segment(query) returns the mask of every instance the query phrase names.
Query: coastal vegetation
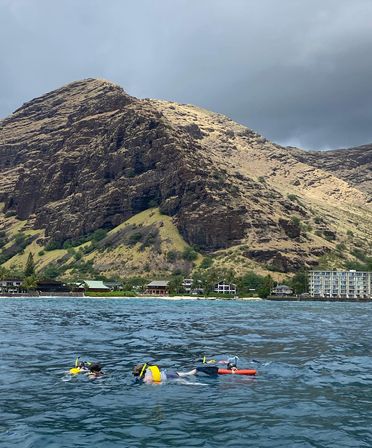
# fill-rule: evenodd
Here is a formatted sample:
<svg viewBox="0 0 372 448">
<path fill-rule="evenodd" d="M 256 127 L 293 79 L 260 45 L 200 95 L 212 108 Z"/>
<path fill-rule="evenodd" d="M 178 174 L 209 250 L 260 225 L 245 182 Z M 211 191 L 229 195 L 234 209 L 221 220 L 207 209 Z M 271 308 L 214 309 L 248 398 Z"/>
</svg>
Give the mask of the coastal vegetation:
<svg viewBox="0 0 372 448">
<path fill-rule="evenodd" d="M 256 263 L 249 260 L 245 254 L 250 252 L 250 247 L 244 244 L 210 253 L 202 253 L 198 247 L 187 245 L 170 218 L 156 209 L 147 209 L 111 230 L 101 229 L 74 240 L 68 240 L 58 244 L 45 239 L 43 231 L 26 229 L 23 222 L 13 219 L 13 226 L 0 232 L 0 259 L 1 263 L 0 278 L 22 278 L 24 289 L 32 291 L 37 281 L 49 279 L 73 282 L 84 279 L 93 279 L 105 281 L 115 280 L 120 282 L 124 292 L 134 294 L 144 291 L 146 284 L 153 279 L 168 279 L 171 294 L 184 294 L 182 283 L 184 278 L 194 278 L 194 288 L 200 287 L 205 295 L 215 295 L 213 288 L 216 282 L 220 280 L 236 284 L 239 296 L 255 296 L 266 297 L 276 282 L 288 284 L 296 293 L 306 292 L 307 284 L 306 267 L 301 267 L 289 273 L 282 272 L 279 259 L 273 263 Z M 331 248 L 319 257 L 318 269 L 345 269 L 372 270 L 372 258 L 363 248 L 364 242 L 349 231 L 343 238 L 338 238 Z M 294 215 L 290 223 L 301 231 L 311 232 L 308 224 L 303 223 Z"/>
<path fill-rule="evenodd" d="M 139 276 L 125 277 L 116 276 L 112 277 L 100 275 L 93 270 L 79 271 L 79 274 L 66 279 L 64 267 L 49 266 L 41 272 L 36 273 L 32 254 L 29 255 L 24 271 L 14 268 L 8 269 L 0 266 L 0 279 L 10 279 L 14 278 L 22 280 L 22 289 L 28 291 L 34 290 L 38 281 L 55 280 L 65 281 L 71 284 L 75 284 L 77 280 L 88 279 L 102 280 L 108 282 L 115 282 L 120 286 L 120 290 L 97 292 L 87 292 L 86 294 L 93 297 L 100 296 L 114 297 L 121 296 L 135 296 L 139 293 L 143 293 L 152 277 Z M 201 291 L 197 295 L 210 296 L 230 297 L 226 294 L 215 294 L 214 289 L 216 283 L 222 279 L 226 282 L 236 285 L 239 297 L 267 297 L 275 284 L 274 278 L 270 275 L 260 275 L 252 271 L 238 277 L 232 270 L 224 270 L 213 268 L 204 269 L 200 267 L 192 273 L 192 289 Z M 307 275 L 304 270 L 283 281 L 297 293 L 306 292 L 307 284 Z M 169 283 L 169 294 L 174 295 L 185 295 L 183 284 L 186 275 L 176 271 L 168 277 Z"/>
</svg>

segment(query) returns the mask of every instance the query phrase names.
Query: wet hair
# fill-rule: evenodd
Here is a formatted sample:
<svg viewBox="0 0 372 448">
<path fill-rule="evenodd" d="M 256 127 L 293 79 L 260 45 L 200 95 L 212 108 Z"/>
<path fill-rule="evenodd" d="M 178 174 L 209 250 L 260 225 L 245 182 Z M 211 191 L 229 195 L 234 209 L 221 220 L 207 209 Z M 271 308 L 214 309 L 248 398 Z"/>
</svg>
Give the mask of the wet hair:
<svg viewBox="0 0 372 448">
<path fill-rule="evenodd" d="M 95 373 L 101 372 L 102 368 L 100 364 L 96 363 L 94 363 L 89 366 L 89 368 L 90 372 Z"/>
<path fill-rule="evenodd" d="M 237 368 L 237 365 L 234 363 L 228 362 L 227 367 L 227 369 L 232 370 L 230 369 Z"/>
<path fill-rule="evenodd" d="M 141 374 L 142 371 L 145 364 L 139 364 L 135 366 L 134 366 L 132 370 L 132 374 L 137 377 Z"/>
</svg>

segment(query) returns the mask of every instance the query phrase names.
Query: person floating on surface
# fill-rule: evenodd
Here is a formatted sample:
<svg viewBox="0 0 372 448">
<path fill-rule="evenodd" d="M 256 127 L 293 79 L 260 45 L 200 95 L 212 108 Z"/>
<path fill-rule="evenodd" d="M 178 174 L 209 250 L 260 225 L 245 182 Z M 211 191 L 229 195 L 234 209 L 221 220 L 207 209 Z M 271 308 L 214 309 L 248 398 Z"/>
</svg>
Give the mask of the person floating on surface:
<svg viewBox="0 0 372 448">
<path fill-rule="evenodd" d="M 219 369 L 217 366 L 207 365 L 199 366 L 187 372 L 168 371 L 164 369 L 159 368 L 159 366 L 147 363 L 139 364 L 134 367 L 132 372 L 135 377 L 140 380 L 146 383 L 161 383 L 167 380 L 173 380 L 178 378 L 182 378 L 199 374 L 200 373 L 210 376 L 215 376 L 219 374 Z M 231 367 L 234 369 L 237 367 Z"/>
<path fill-rule="evenodd" d="M 204 364 L 217 364 L 226 365 L 228 369 L 235 368 L 233 367 L 238 368 L 238 365 L 239 357 L 235 355 L 233 356 L 228 356 L 225 360 L 224 357 L 220 357 L 220 359 L 209 359 L 205 356 L 202 357 L 204 358 L 198 359 L 198 362 L 202 362 Z"/>
<path fill-rule="evenodd" d="M 70 374 L 75 375 L 82 373 L 86 373 L 90 376 L 92 376 L 97 377 L 102 375 L 103 374 L 102 369 L 99 363 L 93 363 L 89 361 L 80 361 L 80 357 L 77 357 L 75 361 L 75 367 L 71 368 L 69 371 Z"/>
</svg>

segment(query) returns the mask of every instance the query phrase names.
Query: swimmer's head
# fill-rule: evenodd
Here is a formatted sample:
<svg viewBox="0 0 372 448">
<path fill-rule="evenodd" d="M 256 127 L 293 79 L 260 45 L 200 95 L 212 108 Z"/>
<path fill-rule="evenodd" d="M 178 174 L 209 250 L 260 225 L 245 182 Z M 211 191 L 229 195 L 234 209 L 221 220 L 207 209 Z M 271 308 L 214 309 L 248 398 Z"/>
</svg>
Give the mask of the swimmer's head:
<svg viewBox="0 0 372 448">
<path fill-rule="evenodd" d="M 132 374 L 136 377 L 138 377 L 142 374 L 140 373 L 144 373 L 144 370 L 145 364 L 139 364 L 135 366 L 134 366 L 132 370 Z"/>
<path fill-rule="evenodd" d="M 101 365 L 97 363 L 94 363 L 89 366 L 89 368 L 90 372 L 95 373 L 100 373 L 102 369 Z"/>
<path fill-rule="evenodd" d="M 227 367 L 227 369 L 232 370 L 234 367 L 236 370 L 237 366 L 236 363 L 228 362 Z"/>
</svg>

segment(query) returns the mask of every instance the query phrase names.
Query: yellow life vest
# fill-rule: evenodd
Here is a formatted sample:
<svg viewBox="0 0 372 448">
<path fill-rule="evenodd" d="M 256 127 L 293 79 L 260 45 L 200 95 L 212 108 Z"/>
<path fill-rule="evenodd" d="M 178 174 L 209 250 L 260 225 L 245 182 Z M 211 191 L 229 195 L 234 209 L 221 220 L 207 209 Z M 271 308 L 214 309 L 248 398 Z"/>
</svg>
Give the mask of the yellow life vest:
<svg viewBox="0 0 372 448">
<path fill-rule="evenodd" d="M 78 374 L 82 371 L 81 370 L 79 367 L 76 367 L 72 368 L 69 370 L 70 374 Z"/>
<path fill-rule="evenodd" d="M 151 371 L 152 375 L 153 382 L 161 382 L 161 373 L 159 368 L 157 367 L 159 366 L 152 365 L 154 366 L 150 366 L 146 368 Z"/>
</svg>

